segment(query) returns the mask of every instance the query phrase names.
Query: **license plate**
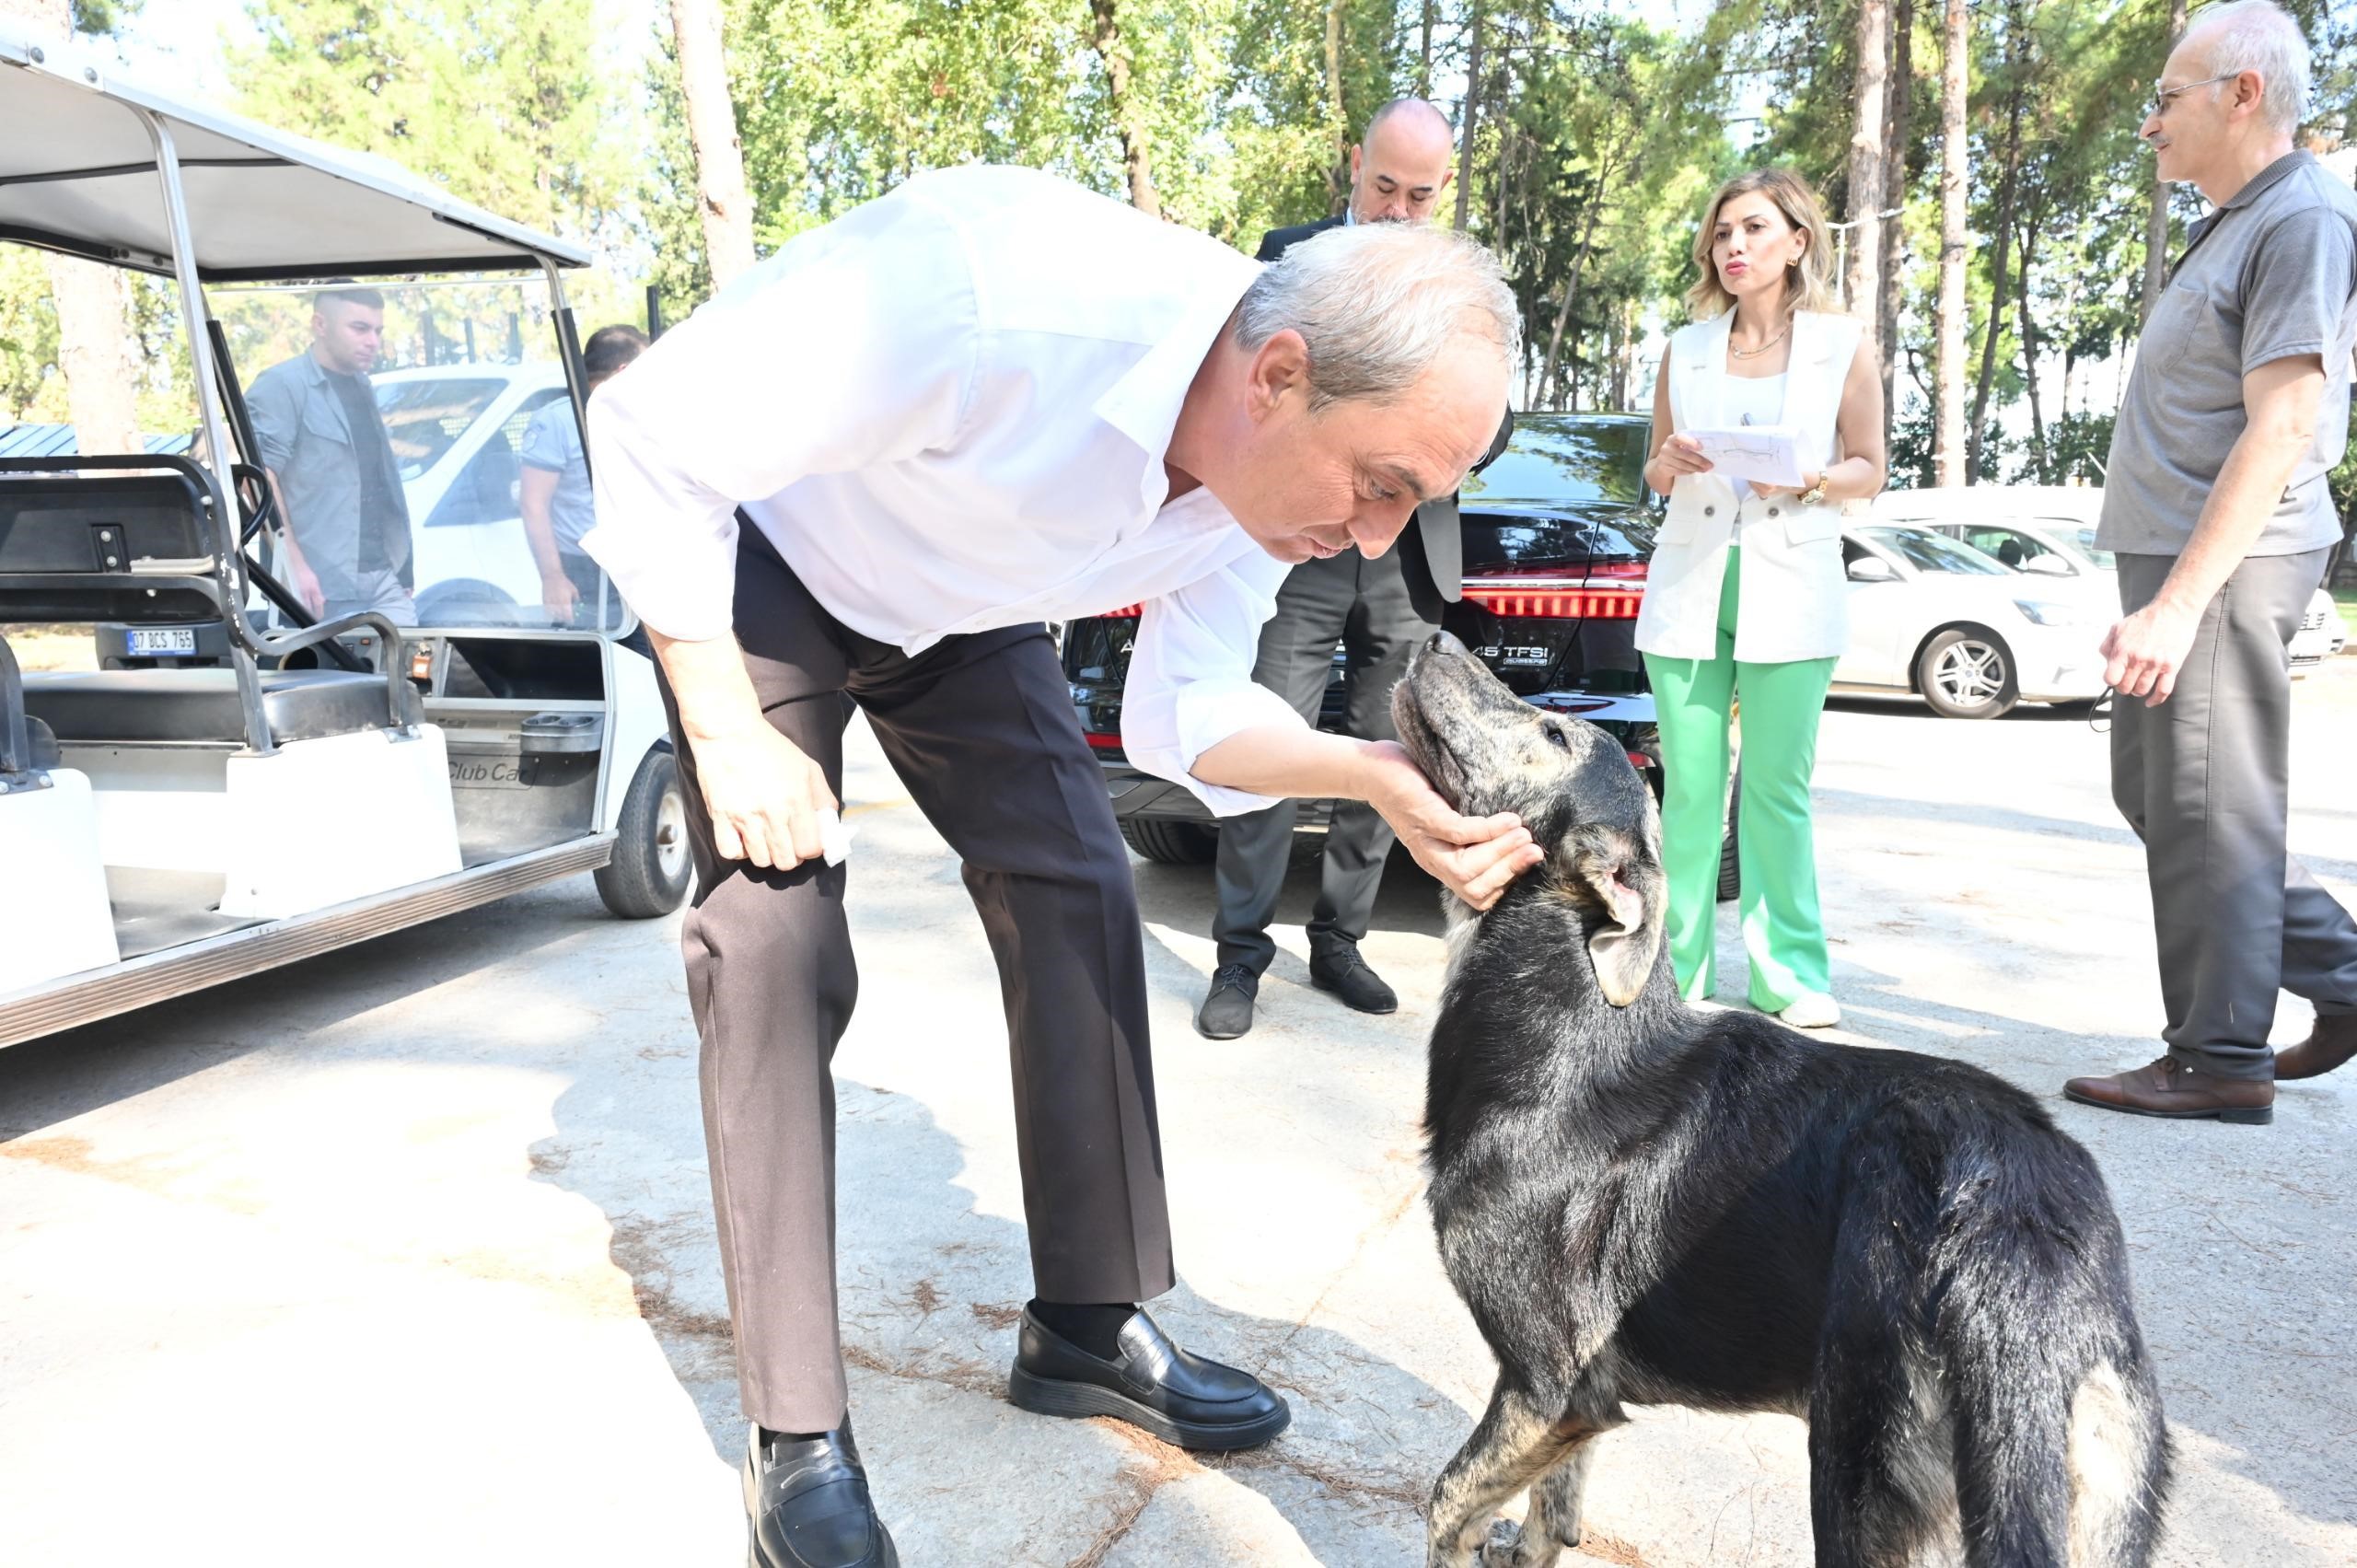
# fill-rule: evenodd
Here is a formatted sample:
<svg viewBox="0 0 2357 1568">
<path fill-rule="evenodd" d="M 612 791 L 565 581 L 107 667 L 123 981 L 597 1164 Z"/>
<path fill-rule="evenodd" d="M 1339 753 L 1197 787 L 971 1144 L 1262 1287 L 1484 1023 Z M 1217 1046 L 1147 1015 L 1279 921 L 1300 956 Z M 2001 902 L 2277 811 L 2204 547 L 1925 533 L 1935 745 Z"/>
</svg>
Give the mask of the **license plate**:
<svg viewBox="0 0 2357 1568">
<path fill-rule="evenodd" d="M 196 653 L 196 633 L 192 628 L 135 628 L 129 631 L 128 653 L 140 656 L 191 656 Z"/>
</svg>

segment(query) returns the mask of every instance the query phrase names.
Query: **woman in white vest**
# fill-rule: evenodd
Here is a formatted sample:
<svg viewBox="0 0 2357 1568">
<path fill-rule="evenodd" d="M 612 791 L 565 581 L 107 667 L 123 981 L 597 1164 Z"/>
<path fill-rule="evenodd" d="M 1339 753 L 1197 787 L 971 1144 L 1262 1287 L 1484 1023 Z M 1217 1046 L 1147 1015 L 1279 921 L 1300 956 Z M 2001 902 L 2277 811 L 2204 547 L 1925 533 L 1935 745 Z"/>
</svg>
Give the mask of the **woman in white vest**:
<svg viewBox="0 0 2357 1568">
<path fill-rule="evenodd" d="M 1672 336 L 1657 383 L 1647 482 L 1667 500 L 1635 636 L 1656 696 L 1666 780 L 1662 830 L 1669 899 L 1667 939 L 1683 994 L 1704 1000 L 1715 988 L 1715 901 L 1723 806 L 1728 781 L 1730 701 L 1740 699 L 1744 764 L 1739 814 L 1740 910 L 1752 1005 L 1806 1028 L 1838 1024 L 1817 887 L 1809 792 L 1820 710 L 1847 635 L 1846 579 L 1840 532 L 1842 504 L 1876 494 L 1886 477 L 1880 370 L 1858 322 L 1838 312 L 1827 226 L 1817 195 L 1794 174 L 1770 168 L 1737 177 L 1713 197 L 1692 249 L 1699 277 L 1686 297 L 1696 321 Z M 1802 482 L 1784 489 L 1718 475 L 1692 433 L 1747 426 L 1782 426 L 1794 434 Z"/>
</svg>

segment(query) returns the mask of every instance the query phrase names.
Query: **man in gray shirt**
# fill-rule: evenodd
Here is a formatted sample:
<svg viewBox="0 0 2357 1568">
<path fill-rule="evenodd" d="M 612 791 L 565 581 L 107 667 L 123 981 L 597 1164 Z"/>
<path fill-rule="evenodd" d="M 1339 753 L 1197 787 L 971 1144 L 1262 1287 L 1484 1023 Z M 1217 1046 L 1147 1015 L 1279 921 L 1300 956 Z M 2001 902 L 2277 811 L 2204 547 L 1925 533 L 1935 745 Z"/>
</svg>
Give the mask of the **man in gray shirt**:
<svg viewBox="0 0 2357 1568">
<path fill-rule="evenodd" d="M 2143 334 L 2113 440 L 2097 545 L 2118 552 L 2123 617 L 2106 636 L 2107 677 L 2118 692 L 2111 743 L 2114 799 L 2146 847 L 2166 1018 L 2166 1055 L 2132 1072 L 2069 1081 L 2071 1099 L 2140 1115 L 2269 1122 L 2277 1081 L 2328 1072 L 2357 1051 L 2357 922 L 2286 854 L 2290 641 L 2340 535 L 2325 480 L 2345 450 L 2357 324 L 2357 198 L 2292 142 L 2308 98 L 2308 47 L 2294 23 L 2269 0 L 2239 0 L 2204 11 L 2169 58 L 2142 134 L 2155 149 L 2163 179 L 2196 184 L 2216 209 L 2195 226 Z M 2274 1056 L 2267 1042 L 2281 989 L 2315 1003 L 2316 1024 L 2308 1040 Z"/>
<path fill-rule="evenodd" d="M 284 558 L 291 587 L 322 621 L 370 610 L 384 611 L 397 625 L 417 624 L 412 592 L 410 521 L 401 477 L 368 377 L 380 354 L 384 297 L 375 289 L 352 287 L 323 291 L 315 298 L 309 349 L 258 376 L 245 394 L 262 463 L 271 474 L 282 514 Z"/>
<path fill-rule="evenodd" d="M 537 410 L 527 427 L 519 454 L 522 469 L 518 498 L 522 518 L 542 581 L 543 605 L 555 626 L 619 625 L 621 606 L 596 563 L 581 550 L 580 541 L 595 524 L 593 492 L 579 424 L 570 398 L 554 398 Z M 583 366 L 589 394 L 638 357 L 649 341 L 636 327 L 617 323 L 593 332 L 583 348 Z"/>
</svg>

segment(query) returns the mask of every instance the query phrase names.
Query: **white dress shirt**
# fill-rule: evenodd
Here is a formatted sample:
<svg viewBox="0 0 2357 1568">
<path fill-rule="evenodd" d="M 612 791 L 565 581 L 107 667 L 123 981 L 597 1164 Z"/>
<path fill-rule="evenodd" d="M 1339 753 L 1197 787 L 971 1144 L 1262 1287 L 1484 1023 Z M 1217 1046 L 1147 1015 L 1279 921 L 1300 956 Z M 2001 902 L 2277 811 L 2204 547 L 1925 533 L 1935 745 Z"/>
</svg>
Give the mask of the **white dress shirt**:
<svg viewBox="0 0 2357 1568">
<path fill-rule="evenodd" d="M 1271 805 L 1269 798 L 1198 782 L 1190 771 L 1201 753 L 1244 728 L 1303 723 L 1288 703 L 1250 680 L 1259 633 L 1289 567 L 1263 552 L 1205 488 L 1168 502 L 1164 457 L 1188 387 L 1259 266 L 1227 247 L 1037 171 L 971 165 L 926 174 L 784 247 L 658 341 L 592 401 L 588 429 L 598 521 L 582 542 L 648 626 L 675 638 L 702 641 L 729 633 L 739 505 L 822 606 L 851 630 L 916 654 L 946 636 L 1144 605 L 1124 692 L 1122 743 L 1135 764 L 1190 789 L 1220 816 Z"/>
</svg>

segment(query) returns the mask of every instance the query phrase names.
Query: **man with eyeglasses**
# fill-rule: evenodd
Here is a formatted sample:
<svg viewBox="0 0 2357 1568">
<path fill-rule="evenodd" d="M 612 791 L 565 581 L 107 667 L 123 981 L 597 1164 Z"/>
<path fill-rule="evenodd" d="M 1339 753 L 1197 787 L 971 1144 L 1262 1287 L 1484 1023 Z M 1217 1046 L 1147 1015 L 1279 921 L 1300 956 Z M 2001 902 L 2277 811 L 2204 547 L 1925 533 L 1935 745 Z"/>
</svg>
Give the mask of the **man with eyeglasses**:
<svg viewBox="0 0 2357 1568">
<path fill-rule="evenodd" d="M 2166 1017 L 2165 1056 L 2133 1071 L 2070 1080 L 2068 1098 L 2135 1115 L 2269 1122 L 2278 1081 L 2324 1074 L 2357 1054 L 2357 922 L 2286 854 L 2290 641 L 2340 535 L 2326 480 L 2346 447 L 2357 320 L 2357 196 L 2293 144 L 2309 89 L 2308 45 L 2293 21 L 2270 0 L 2239 0 L 2205 10 L 2170 56 L 2141 134 L 2154 150 L 2163 180 L 2197 185 L 2214 209 L 2194 227 L 2144 331 L 2114 434 L 2096 545 L 2117 552 L 2123 616 L 2106 635 L 2107 677 L 2119 695 L 2111 737 L 2113 798 L 2145 843 Z M 2309 1038 L 2276 1055 L 2268 1043 L 2280 990 L 2311 1000 L 2317 1015 Z"/>
</svg>

